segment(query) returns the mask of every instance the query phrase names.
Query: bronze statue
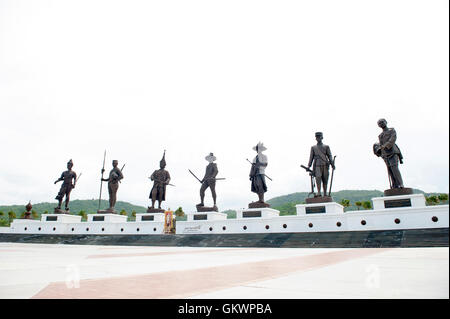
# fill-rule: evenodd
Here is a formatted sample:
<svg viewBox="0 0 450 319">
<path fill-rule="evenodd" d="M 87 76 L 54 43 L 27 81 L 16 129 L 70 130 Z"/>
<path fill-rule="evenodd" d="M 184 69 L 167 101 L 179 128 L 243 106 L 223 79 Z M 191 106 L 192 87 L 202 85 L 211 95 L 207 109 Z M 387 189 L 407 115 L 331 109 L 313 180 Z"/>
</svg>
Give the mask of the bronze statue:
<svg viewBox="0 0 450 319">
<path fill-rule="evenodd" d="M 53 212 L 58 213 L 64 213 L 69 212 L 69 208 L 70 194 L 73 188 L 75 188 L 77 177 L 76 173 L 72 170 L 73 164 L 72 158 L 67 164 L 67 170 L 62 173 L 60 178 L 55 181 L 54 184 L 58 183 L 59 181 L 63 181 L 60 190 L 55 199 L 59 200 L 58 201 L 58 205 Z M 65 195 L 65 211 L 61 211 L 61 205 Z"/>
<path fill-rule="evenodd" d="M 117 198 L 117 192 L 119 187 L 119 183 L 124 177 L 122 173 L 121 169 L 118 168 L 118 161 L 113 159 L 112 164 L 113 168 L 110 172 L 108 179 L 107 177 L 106 179 L 102 177 L 101 179 L 102 183 L 103 181 L 108 182 L 109 202 L 110 207 L 105 211 L 98 211 L 100 212 L 111 213 L 115 213 L 115 206 Z M 103 177 L 103 174 L 105 170 L 103 167 L 101 171 Z"/>
<path fill-rule="evenodd" d="M 24 219 L 32 219 L 32 208 L 31 201 L 29 201 L 29 202 L 25 207 L 26 211 L 24 213 Z"/>
<path fill-rule="evenodd" d="M 163 156 L 160 162 L 160 169 L 154 171 L 150 178 L 154 183 L 149 197 L 152 201 L 152 206 L 148 208 L 147 212 L 164 212 L 164 209 L 161 209 L 161 202 L 165 200 L 166 196 L 166 186 L 169 185 L 170 180 L 170 176 L 169 172 L 165 170 L 166 165 L 165 156 L 165 150 Z M 157 210 L 154 206 L 156 201 L 158 201 L 158 206 Z"/>
<path fill-rule="evenodd" d="M 216 204 L 216 197 L 217 199 L 215 188 L 217 177 L 218 171 L 217 164 L 213 162 L 216 161 L 216 157 L 211 153 L 204 158 L 209 162 L 206 168 L 205 174 L 202 180 L 199 180 L 191 171 L 191 174 L 198 179 L 201 184 L 200 193 L 201 203 L 196 206 L 198 212 L 211 211 L 218 211 Z M 214 205 L 213 207 L 205 207 L 204 202 L 205 192 L 208 187 L 210 188 L 212 194 Z"/>
<path fill-rule="evenodd" d="M 264 201 L 264 193 L 267 192 L 267 187 L 265 179 L 266 177 L 270 179 L 265 173 L 265 169 L 268 164 L 268 159 L 266 155 L 261 152 L 265 151 L 267 148 L 263 145 L 260 141 L 253 149 L 258 153 L 251 163 L 252 164 L 249 176 L 249 178 L 251 181 L 251 191 L 258 194 L 259 201 L 253 202 L 249 204 L 249 208 L 257 208 L 270 207 L 270 205 Z"/>
<path fill-rule="evenodd" d="M 412 189 L 408 188 L 404 188 L 402 177 L 399 170 L 398 163 L 403 164 L 403 157 L 399 148 L 396 144 L 397 135 L 395 129 L 387 127 L 387 122 L 384 118 L 377 121 L 377 125 L 382 129 L 382 133 L 378 137 L 380 142 L 373 145 L 373 151 L 376 156 L 383 158 L 387 168 L 390 186 L 391 191 L 385 191 L 385 195 L 412 194 Z"/>
<path fill-rule="evenodd" d="M 322 197 L 321 191 L 323 186 L 323 197 L 328 196 L 327 195 L 327 190 L 329 174 L 329 166 L 331 165 L 334 171 L 335 167 L 334 160 L 332 156 L 331 151 L 329 146 L 322 143 L 323 137 L 323 132 L 316 132 L 315 135 L 317 144 L 311 147 L 309 163 L 308 164 L 308 171 L 312 172 L 312 177 L 314 177 L 316 182 L 317 188 L 317 194 L 315 194 L 315 197 Z M 309 169 L 313 166 L 312 170 Z"/>
</svg>

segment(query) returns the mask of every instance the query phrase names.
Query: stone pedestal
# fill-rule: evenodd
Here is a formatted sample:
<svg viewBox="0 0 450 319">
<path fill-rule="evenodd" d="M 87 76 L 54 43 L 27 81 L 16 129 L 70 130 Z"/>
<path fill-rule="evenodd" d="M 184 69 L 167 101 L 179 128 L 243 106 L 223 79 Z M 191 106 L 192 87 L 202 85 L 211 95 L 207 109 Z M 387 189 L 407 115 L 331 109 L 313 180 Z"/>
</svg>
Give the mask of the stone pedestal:
<svg viewBox="0 0 450 319">
<path fill-rule="evenodd" d="M 196 212 L 194 213 L 187 213 L 187 221 L 196 221 L 209 220 L 207 221 L 216 220 L 225 220 L 227 219 L 227 215 L 226 213 L 212 212 L 203 212 L 205 213 L 200 212 Z"/>
<path fill-rule="evenodd" d="M 270 206 L 270 204 L 263 202 L 265 203 L 262 203 L 258 201 L 257 202 L 253 202 L 248 204 L 248 208 L 250 209 L 259 208 L 269 208 Z"/>
<path fill-rule="evenodd" d="M 217 212 L 219 211 L 217 206 L 210 207 L 198 205 L 196 205 L 197 212 Z"/>
<path fill-rule="evenodd" d="M 341 205 L 335 202 L 318 202 L 320 203 L 308 204 L 302 204 L 296 205 L 297 215 L 323 214 L 343 214 L 344 212 L 344 207 Z"/>
<path fill-rule="evenodd" d="M 164 222 L 164 214 L 158 213 L 144 213 L 140 214 L 136 214 L 136 222 Z"/>
<path fill-rule="evenodd" d="M 117 211 L 113 209 L 107 209 L 105 210 L 98 210 L 97 213 L 100 214 L 117 214 Z"/>
<path fill-rule="evenodd" d="M 77 215 L 63 214 L 42 214 L 41 217 L 41 222 L 50 222 L 69 223 L 76 223 L 81 222 L 82 217 Z"/>
<path fill-rule="evenodd" d="M 333 202 L 332 197 L 328 196 L 317 196 L 319 197 L 315 197 L 307 198 L 305 200 L 306 204 L 324 203 Z"/>
<path fill-rule="evenodd" d="M 148 213 L 163 213 L 166 211 L 163 209 L 161 209 L 148 207 L 147 212 Z"/>
<path fill-rule="evenodd" d="M 413 194 L 413 190 L 410 188 L 392 188 L 394 189 L 389 189 L 384 191 L 384 196 L 394 196 L 405 195 L 409 195 Z"/>
<path fill-rule="evenodd" d="M 380 210 L 400 208 L 416 207 L 426 207 L 426 202 L 424 194 L 411 194 L 409 195 L 387 196 L 374 198 L 372 199 L 373 205 L 374 210 Z"/>
<path fill-rule="evenodd" d="M 70 211 L 69 210 L 65 210 L 58 208 L 54 208 L 54 214 L 70 214 Z"/>
<path fill-rule="evenodd" d="M 278 217 L 279 215 L 279 211 L 271 208 L 263 207 L 265 208 L 251 208 L 247 209 L 237 210 L 236 218 L 238 219 L 259 218 L 269 218 Z"/>
<path fill-rule="evenodd" d="M 99 214 L 88 214 L 87 222 L 97 222 L 116 223 L 123 223 L 127 222 L 127 216 L 114 214 L 103 214 L 97 213 Z"/>
</svg>

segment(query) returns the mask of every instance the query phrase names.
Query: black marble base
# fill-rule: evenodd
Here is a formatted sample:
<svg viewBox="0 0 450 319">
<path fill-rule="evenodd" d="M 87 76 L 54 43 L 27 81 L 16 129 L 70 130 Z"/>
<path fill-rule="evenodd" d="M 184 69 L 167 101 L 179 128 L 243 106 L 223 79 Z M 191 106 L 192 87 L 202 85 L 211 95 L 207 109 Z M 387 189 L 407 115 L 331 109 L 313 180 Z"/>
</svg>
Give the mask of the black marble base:
<svg viewBox="0 0 450 319">
<path fill-rule="evenodd" d="M 413 194 L 413 189 L 411 188 L 392 188 L 394 189 L 389 189 L 384 191 L 384 196 L 393 196 L 404 195 L 408 195 Z"/>
<path fill-rule="evenodd" d="M 305 200 L 306 204 L 318 203 L 322 203 L 333 202 L 333 201 L 332 197 L 328 196 L 319 196 L 315 197 L 307 198 Z"/>
<path fill-rule="evenodd" d="M 416 247 L 449 247 L 449 227 L 445 228 L 398 230 L 368 231 L 311 232 L 301 233 L 239 234 L 192 234 L 148 235 L 67 235 L 45 234 L 14 234 L 0 233 L 0 242 L 86 245 L 155 246 L 212 247 L 269 247 L 292 248 L 357 248 Z"/>
</svg>

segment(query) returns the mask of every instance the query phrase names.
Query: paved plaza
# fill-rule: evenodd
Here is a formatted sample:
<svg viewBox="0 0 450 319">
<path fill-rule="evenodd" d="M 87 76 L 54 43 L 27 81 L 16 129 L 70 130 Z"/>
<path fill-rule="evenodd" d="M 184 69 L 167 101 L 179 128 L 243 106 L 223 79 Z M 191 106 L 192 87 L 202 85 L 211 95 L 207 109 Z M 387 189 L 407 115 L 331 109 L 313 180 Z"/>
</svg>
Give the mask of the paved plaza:
<svg viewBox="0 0 450 319">
<path fill-rule="evenodd" d="M 318 248 L 211 248 L 175 247 L 107 246 L 0 243 L 0 298 L 184 298 L 188 299 L 245 298 L 257 299 L 270 298 L 276 299 L 319 298 L 449 298 L 449 248 L 336 248 L 332 249 Z"/>
</svg>

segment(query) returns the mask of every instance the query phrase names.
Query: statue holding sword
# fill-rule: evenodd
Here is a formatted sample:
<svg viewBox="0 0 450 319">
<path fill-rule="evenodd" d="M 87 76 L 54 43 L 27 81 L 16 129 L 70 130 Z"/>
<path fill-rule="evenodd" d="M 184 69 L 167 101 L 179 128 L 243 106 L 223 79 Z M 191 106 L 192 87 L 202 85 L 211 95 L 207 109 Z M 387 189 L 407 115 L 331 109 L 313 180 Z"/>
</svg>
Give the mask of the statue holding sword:
<svg viewBox="0 0 450 319">
<path fill-rule="evenodd" d="M 216 178 L 218 171 L 217 164 L 213 162 L 217 159 L 211 152 L 209 155 L 204 158 L 209 162 L 206 168 L 205 175 L 201 181 L 190 169 L 189 171 L 201 184 L 200 193 L 201 203 L 197 204 L 196 207 L 198 212 L 214 211 L 218 212 L 218 208 L 216 204 L 217 195 L 215 190 L 216 180 L 224 180 L 224 178 Z M 210 188 L 212 194 L 214 205 L 213 207 L 205 207 L 204 202 L 205 192 L 208 187 Z"/>
<path fill-rule="evenodd" d="M 161 204 L 166 198 L 166 186 L 172 184 L 169 184 L 171 178 L 169 172 L 165 169 L 166 165 L 165 156 L 165 149 L 164 152 L 163 157 L 160 162 L 160 169 L 154 171 L 150 178 L 154 183 L 151 191 L 149 197 L 152 201 L 152 205 L 147 210 L 148 213 L 164 213 L 164 209 L 161 208 Z M 155 208 L 155 202 L 158 201 L 158 208 Z"/>
<path fill-rule="evenodd" d="M 331 202 L 331 189 L 334 171 L 335 169 L 335 156 L 333 159 L 331 152 L 330 147 L 322 143 L 323 137 L 323 132 L 316 132 L 315 135 L 317 144 L 311 147 L 309 162 L 307 167 L 302 165 L 300 166 L 310 173 L 311 179 L 311 190 L 310 194 L 314 194 L 314 199 L 310 198 L 306 198 L 306 203 L 321 202 Z M 330 165 L 333 168 L 332 175 L 329 191 L 328 189 L 329 169 Z M 314 186 L 314 180 L 317 187 L 317 193 L 315 193 Z M 321 194 L 323 189 L 323 195 Z"/>
<path fill-rule="evenodd" d="M 60 190 L 57 195 L 55 199 L 59 200 L 58 201 L 58 206 L 54 209 L 54 213 L 70 213 L 69 208 L 70 194 L 73 188 L 75 188 L 77 180 L 81 175 L 77 177 L 77 174 L 72 170 L 73 164 L 72 158 L 67 164 L 67 171 L 65 171 L 61 174 L 60 178 L 55 181 L 54 184 L 58 183 L 59 181 L 63 181 Z M 61 207 L 64 196 L 65 196 L 65 211 L 61 210 Z"/>
<path fill-rule="evenodd" d="M 249 178 L 251 181 L 251 191 L 258 194 L 258 201 L 249 204 L 249 208 L 259 208 L 270 207 L 270 204 L 264 202 L 264 193 L 267 192 L 267 187 L 265 179 L 266 177 L 271 180 L 265 173 L 265 169 L 268 164 L 268 160 L 266 155 L 261 153 L 267 149 L 263 144 L 264 143 L 259 142 L 253 149 L 257 152 L 256 156 L 251 163 L 252 164 L 249 176 Z"/>
</svg>

